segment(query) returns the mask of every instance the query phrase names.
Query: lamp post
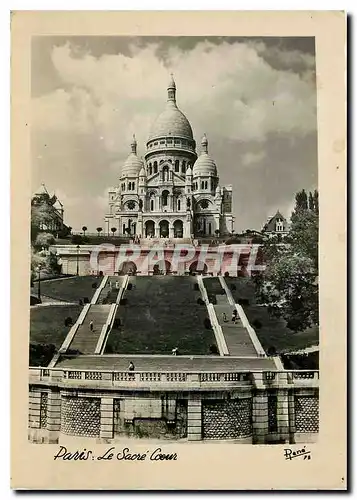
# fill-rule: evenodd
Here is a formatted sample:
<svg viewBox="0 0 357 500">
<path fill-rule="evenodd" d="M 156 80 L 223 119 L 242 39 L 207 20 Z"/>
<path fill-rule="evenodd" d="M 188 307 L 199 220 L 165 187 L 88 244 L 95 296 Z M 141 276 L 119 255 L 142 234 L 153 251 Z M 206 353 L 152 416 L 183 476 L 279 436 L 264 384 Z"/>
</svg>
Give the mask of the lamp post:
<svg viewBox="0 0 357 500">
<path fill-rule="evenodd" d="M 40 286 L 41 280 L 41 273 L 40 275 L 41 269 L 41 265 L 38 265 L 37 269 L 38 273 L 38 299 L 41 300 L 41 290 Z"/>
<path fill-rule="evenodd" d="M 76 258 L 76 276 L 79 276 L 79 253 L 80 245 L 77 245 L 76 247 L 77 251 Z"/>
</svg>

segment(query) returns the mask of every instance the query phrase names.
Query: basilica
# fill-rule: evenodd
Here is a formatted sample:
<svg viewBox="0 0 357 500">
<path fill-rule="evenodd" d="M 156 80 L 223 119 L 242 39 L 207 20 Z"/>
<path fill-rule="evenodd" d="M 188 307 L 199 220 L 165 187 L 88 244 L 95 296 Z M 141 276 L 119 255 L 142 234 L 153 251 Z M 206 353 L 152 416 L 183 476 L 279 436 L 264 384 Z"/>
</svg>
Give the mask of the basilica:
<svg viewBox="0 0 357 500">
<path fill-rule="evenodd" d="M 176 102 L 176 85 L 172 75 L 167 90 L 167 100 L 165 108 L 153 124 L 146 145 L 146 151 L 143 160 L 138 156 L 135 135 L 131 144 L 131 152 L 122 166 L 118 186 L 109 189 L 109 198 L 108 211 L 105 217 L 108 231 L 114 229 L 118 235 L 129 235 L 141 238 L 191 238 L 229 235 L 233 230 L 232 199 L 232 186 L 220 186 L 216 163 L 209 154 L 207 138 L 205 134 L 201 140 L 199 156 L 196 152 L 196 144 L 191 126 L 187 118 L 179 109 Z"/>
</svg>

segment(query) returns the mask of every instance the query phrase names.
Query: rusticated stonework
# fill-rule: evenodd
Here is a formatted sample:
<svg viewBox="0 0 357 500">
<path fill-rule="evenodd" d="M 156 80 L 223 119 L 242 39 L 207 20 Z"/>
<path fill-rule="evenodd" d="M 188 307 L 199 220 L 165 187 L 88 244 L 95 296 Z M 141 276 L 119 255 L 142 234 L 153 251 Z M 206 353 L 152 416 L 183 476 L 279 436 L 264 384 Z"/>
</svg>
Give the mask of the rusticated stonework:
<svg viewBox="0 0 357 500">
<path fill-rule="evenodd" d="M 236 439 L 250 436 L 252 433 L 252 401 L 250 397 L 244 399 L 240 399 L 228 401 L 209 401 L 203 402 L 203 437 L 206 439 Z"/>
<path fill-rule="evenodd" d="M 99 437 L 100 431 L 100 399 L 94 398 L 86 398 L 64 397 L 62 400 L 62 409 L 61 432 L 68 435 L 91 437 Z"/>
<path fill-rule="evenodd" d="M 319 402 L 318 397 L 314 396 L 295 396 L 295 422 L 296 432 L 302 432 L 300 433 L 311 432 L 319 432 Z"/>
<path fill-rule="evenodd" d="M 48 393 L 46 392 L 42 392 L 41 394 L 40 407 L 40 428 L 46 428 L 47 426 L 47 409 L 48 397 Z"/>
</svg>

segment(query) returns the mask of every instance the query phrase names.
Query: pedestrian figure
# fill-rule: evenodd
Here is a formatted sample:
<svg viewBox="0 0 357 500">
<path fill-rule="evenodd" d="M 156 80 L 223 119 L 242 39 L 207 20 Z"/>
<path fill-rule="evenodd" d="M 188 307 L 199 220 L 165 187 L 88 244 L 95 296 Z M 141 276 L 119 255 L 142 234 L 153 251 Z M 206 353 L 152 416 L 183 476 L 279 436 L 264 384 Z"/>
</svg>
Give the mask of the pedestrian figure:
<svg viewBox="0 0 357 500">
<path fill-rule="evenodd" d="M 172 355 L 176 356 L 178 352 L 178 348 L 176 347 L 172 349 Z"/>
<path fill-rule="evenodd" d="M 90 326 L 89 324 L 90 328 L 90 331 L 93 331 L 93 321 L 90 321 Z"/>
<path fill-rule="evenodd" d="M 135 369 L 135 367 L 132 361 L 130 361 L 128 368 L 129 371 L 134 371 Z"/>
<path fill-rule="evenodd" d="M 224 311 L 222 315 L 223 321 L 223 322 L 227 322 L 227 317 L 225 312 Z"/>
<path fill-rule="evenodd" d="M 232 315 L 232 321 L 235 322 L 237 318 L 237 311 L 235 310 L 233 310 Z"/>
</svg>

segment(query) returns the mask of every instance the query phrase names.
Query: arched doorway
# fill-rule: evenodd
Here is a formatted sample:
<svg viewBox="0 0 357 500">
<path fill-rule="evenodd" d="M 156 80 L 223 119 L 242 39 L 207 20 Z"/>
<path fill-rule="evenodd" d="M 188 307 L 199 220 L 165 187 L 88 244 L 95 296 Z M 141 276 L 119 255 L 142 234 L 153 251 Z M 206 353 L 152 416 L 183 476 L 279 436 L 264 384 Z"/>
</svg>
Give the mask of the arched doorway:
<svg viewBox="0 0 357 500">
<path fill-rule="evenodd" d="M 167 220 L 162 220 L 159 225 L 160 231 L 160 237 L 168 237 L 169 235 L 169 224 Z"/>
<path fill-rule="evenodd" d="M 150 220 L 149 220 L 145 222 L 145 236 L 148 237 L 154 237 L 155 233 L 155 225 L 154 221 Z"/>
<path fill-rule="evenodd" d="M 208 268 L 206 264 L 202 261 L 194 261 L 189 267 L 189 271 L 190 273 L 201 274 L 206 275 L 208 271 Z"/>
<path fill-rule="evenodd" d="M 162 260 L 158 262 L 153 266 L 153 274 L 156 275 L 161 275 L 170 274 L 171 270 L 171 264 L 169 261 L 165 260 Z"/>
<path fill-rule="evenodd" d="M 174 237 L 177 238 L 182 238 L 183 236 L 183 222 L 180 220 L 176 220 L 174 223 L 173 228 L 174 226 Z"/>
<path fill-rule="evenodd" d="M 136 264 L 132 261 L 125 261 L 119 266 L 119 270 L 118 274 L 121 275 L 136 275 L 137 269 L 137 268 Z"/>
</svg>

